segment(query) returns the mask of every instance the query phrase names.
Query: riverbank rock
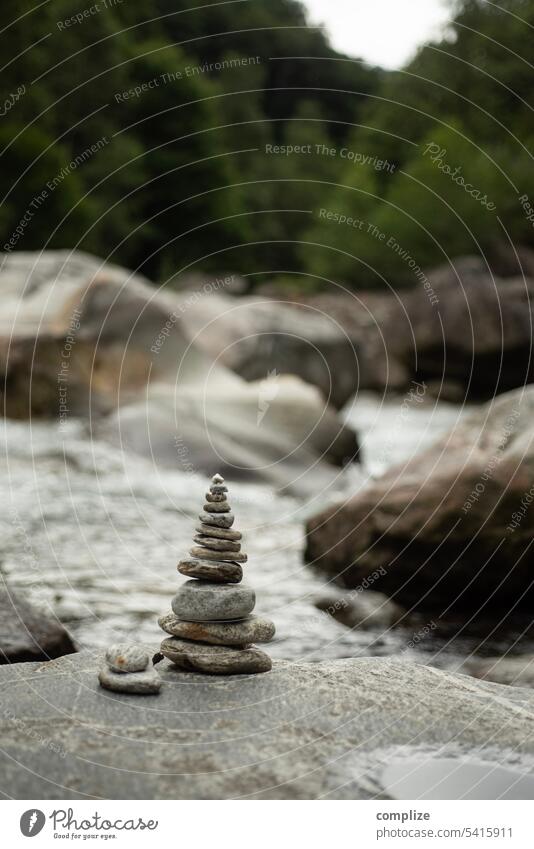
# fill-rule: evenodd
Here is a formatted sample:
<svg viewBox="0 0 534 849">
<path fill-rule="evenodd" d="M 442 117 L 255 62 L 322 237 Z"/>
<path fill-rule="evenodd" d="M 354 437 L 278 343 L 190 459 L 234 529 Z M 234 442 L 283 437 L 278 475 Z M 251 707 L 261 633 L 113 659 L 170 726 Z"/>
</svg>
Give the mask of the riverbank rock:
<svg viewBox="0 0 534 849">
<path fill-rule="evenodd" d="M 48 660 L 77 651 L 68 633 L 58 620 L 45 615 L 24 599 L 19 594 L 5 588 L 0 588 L 0 664 L 22 663 L 27 661 Z"/>
<path fill-rule="evenodd" d="M 528 551 L 534 537 L 534 511 L 529 508 L 534 499 L 534 386 L 505 394 L 468 415 L 427 450 L 391 470 L 345 502 L 332 505 L 307 522 L 306 559 L 345 586 L 358 587 L 372 576 L 374 589 L 387 594 L 405 606 L 444 612 L 455 609 L 485 616 L 492 607 L 503 613 L 513 609 L 534 609 L 534 588 Z"/>
<path fill-rule="evenodd" d="M 480 759 L 528 772 L 534 765 L 534 695 L 527 690 L 491 684 L 403 661 L 372 658 L 312 664 L 275 662 L 272 674 L 221 678 L 179 671 L 165 660 L 157 666 L 164 683 L 154 711 L 154 702 L 142 695 L 109 693 L 99 686 L 96 675 L 103 662 L 103 652 L 85 652 L 45 664 L 28 664 L 0 669 L 1 790 L 16 799 L 75 799 L 91 797 L 114 799 L 315 799 L 319 798 L 348 799 L 387 798 L 380 780 L 385 765 L 419 755 L 460 758 L 473 750 Z"/>
</svg>

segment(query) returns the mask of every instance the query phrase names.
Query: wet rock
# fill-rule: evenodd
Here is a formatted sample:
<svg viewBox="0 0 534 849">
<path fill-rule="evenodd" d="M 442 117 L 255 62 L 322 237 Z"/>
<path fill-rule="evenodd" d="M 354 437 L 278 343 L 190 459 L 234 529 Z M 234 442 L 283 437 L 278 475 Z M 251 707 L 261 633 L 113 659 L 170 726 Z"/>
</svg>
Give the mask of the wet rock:
<svg viewBox="0 0 534 849">
<path fill-rule="evenodd" d="M 252 615 L 244 619 L 233 622 L 190 622 L 182 620 L 171 614 L 167 614 L 158 620 L 161 628 L 171 635 L 191 640 L 217 645 L 238 646 L 242 647 L 255 643 L 270 642 L 275 634 L 275 626 L 271 621 L 263 617 Z"/>
<path fill-rule="evenodd" d="M 451 606 L 449 611 L 466 611 L 485 617 L 490 609 L 534 609 L 534 589 L 528 552 L 534 536 L 532 481 L 534 477 L 534 386 L 505 394 L 466 416 L 430 448 L 394 468 L 343 503 L 337 503 L 310 519 L 307 525 L 306 559 L 333 577 L 338 583 L 350 587 L 364 586 L 366 581 L 407 607 L 432 610 Z"/>
<path fill-rule="evenodd" d="M 222 620 L 230 620 L 243 618 L 249 615 L 254 608 L 255 602 L 255 595 L 254 590 L 244 584 L 232 585 L 209 584 L 201 581 L 191 580 L 182 585 L 172 601 L 172 609 L 179 618 L 193 621 Z"/>
<path fill-rule="evenodd" d="M 159 693 L 162 683 L 161 679 L 157 671 L 152 668 L 143 671 L 127 673 L 123 672 L 116 672 L 109 668 L 103 667 L 98 674 L 98 678 L 102 687 L 109 690 L 120 693 L 143 695 L 155 694 Z"/>
<path fill-rule="evenodd" d="M 37 660 L 44 661 L 72 653 L 76 651 L 73 641 L 64 627 L 58 620 L 44 614 L 27 601 L 4 585 L 0 590 L 0 663 L 18 663 Z"/>
<path fill-rule="evenodd" d="M 114 672 L 140 672 L 147 668 L 149 661 L 149 655 L 142 647 L 132 644 L 115 644 L 106 650 L 106 661 L 110 669 Z"/>
<path fill-rule="evenodd" d="M 262 651 L 254 647 L 244 649 L 220 645 L 210 645 L 186 640 L 175 637 L 170 637 L 163 640 L 160 649 L 162 654 L 170 660 L 179 668 L 185 670 L 217 675 L 254 674 L 270 671 L 272 667 L 272 662 L 269 656 Z"/>
<path fill-rule="evenodd" d="M 243 575 L 242 567 L 235 563 L 190 559 L 180 561 L 178 567 L 178 571 L 185 576 L 192 578 L 202 579 L 206 581 L 228 583 L 237 583 L 241 582 Z"/>
</svg>

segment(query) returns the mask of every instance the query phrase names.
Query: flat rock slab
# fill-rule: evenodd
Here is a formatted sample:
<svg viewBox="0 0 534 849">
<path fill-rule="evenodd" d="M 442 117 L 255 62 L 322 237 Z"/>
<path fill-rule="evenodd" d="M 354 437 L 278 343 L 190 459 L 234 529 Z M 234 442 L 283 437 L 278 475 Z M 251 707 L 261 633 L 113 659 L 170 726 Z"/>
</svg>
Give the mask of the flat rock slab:
<svg viewBox="0 0 534 849">
<path fill-rule="evenodd" d="M 199 514 L 200 523 L 215 527 L 225 529 L 230 529 L 233 524 L 235 518 L 232 513 L 214 514 L 206 513 Z"/>
<path fill-rule="evenodd" d="M 236 646 L 244 646 L 253 643 L 265 643 L 271 641 L 275 633 L 275 627 L 273 622 L 266 618 L 258 616 L 250 616 L 245 619 L 234 622 L 192 622 L 182 620 L 172 614 L 166 614 L 158 620 L 160 627 L 168 633 L 174 636 L 215 645 Z"/>
<path fill-rule="evenodd" d="M 255 647 L 245 648 L 230 647 L 219 645 L 208 645 L 174 637 L 169 637 L 162 641 L 160 650 L 163 655 L 182 670 L 189 671 L 196 671 L 216 675 L 254 674 L 267 672 L 272 669 L 272 662 L 269 656 Z"/>
<path fill-rule="evenodd" d="M 223 550 L 215 551 L 202 547 L 193 547 L 190 551 L 190 556 L 202 559 L 226 561 L 240 563 L 245 563 L 248 559 L 247 555 L 243 553 L 237 553 L 231 550 Z"/>
<path fill-rule="evenodd" d="M 248 798 L 271 799 L 338 799 L 387 798 L 380 778 L 386 765 L 415 757 L 461 758 L 474 751 L 478 759 L 529 773 L 534 769 L 534 694 L 529 690 L 488 683 L 399 660 L 376 658 L 317 663 L 275 662 L 271 672 L 263 675 L 219 677 L 180 672 L 167 660 L 157 665 L 164 682 L 158 698 L 112 693 L 100 688 L 97 675 L 104 662 L 104 652 L 84 652 L 46 663 L 19 664 L 0 668 L 0 790 L 15 799 L 221 799 Z"/>
</svg>

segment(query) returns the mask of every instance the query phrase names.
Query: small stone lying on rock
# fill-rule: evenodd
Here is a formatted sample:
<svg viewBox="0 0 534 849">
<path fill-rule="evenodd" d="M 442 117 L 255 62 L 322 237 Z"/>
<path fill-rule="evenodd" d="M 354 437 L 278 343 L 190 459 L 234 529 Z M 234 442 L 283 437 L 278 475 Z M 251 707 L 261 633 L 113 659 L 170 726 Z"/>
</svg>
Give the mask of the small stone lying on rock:
<svg viewBox="0 0 534 849">
<path fill-rule="evenodd" d="M 242 539 L 242 534 L 238 531 L 227 529 L 219 528 L 203 524 L 201 524 L 195 528 L 197 532 L 203 535 L 218 539 L 237 541 Z"/>
<path fill-rule="evenodd" d="M 255 594 L 253 590 L 245 585 L 220 584 L 191 580 L 182 585 L 172 601 L 172 608 L 175 614 L 180 618 L 193 621 L 224 621 L 243 618 L 249 615 L 255 606 Z"/>
<path fill-rule="evenodd" d="M 147 668 L 149 661 L 149 655 L 142 647 L 130 644 L 116 644 L 108 648 L 106 655 L 106 662 L 111 670 L 118 673 L 137 672 L 143 671 Z"/>
<path fill-rule="evenodd" d="M 221 550 L 233 552 L 238 552 L 242 549 L 240 543 L 229 540 L 223 540 L 202 535 L 194 535 L 194 541 L 206 548 L 209 548 L 216 551 Z"/>
<path fill-rule="evenodd" d="M 227 561 L 239 563 L 245 563 L 248 559 L 247 555 L 243 553 L 239 553 L 229 550 L 221 550 L 215 551 L 202 547 L 194 547 L 189 551 L 192 557 L 210 560 Z"/>
<path fill-rule="evenodd" d="M 203 507 L 204 510 L 209 513 L 219 514 L 230 513 L 230 504 L 226 501 L 215 503 L 205 503 Z"/>
<path fill-rule="evenodd" d="M 244 649 L 218 645 L 206 645 L 174 637 L 170 637 L 162 641 L 161 648 L 161 653 L 181 669 L 211 674 L 249 674 L 269 671 L 272 667 L 272 662 L 269 656 L 262 651 L 254 647 Z"/>
<path fill-rule="evenodd" d="M 158 620 L 160 627 L 169 634 L 185 639 L 217 645 L 238 646 L 242 647 L 255 643 L 265 643 L 271 641 L 275 633 L 275 626 L 271 621 L 263 617 L 251 615 L 244 619 L 238 621 L 224 622 L 193 622 L 180 619 L 172 614 L 166 614 Z"/>
<path fill-rule="evenodd" d="M 172 600 L 173 614 L 159 618 L 160 627 L 173 636 L 162 641 L 160 652 L 182 670 L 218 675 L 267 672 L 271 669 L 271 658 L 251 644 L 256 641 L 268 642 L 274 636 L 274 625 L 268 620 L 250 616 L 255 604 L 255 592 L 241 582 L 243 572 L 239 564 L 247 562 L 247 554 L 241 551 L 241 534 L 230 529 L 234 519 L 224 492 L 228 491 L 219 474 L 213 478 L 194 541 L 198 544 L 190 549 L 190 557 L 179 562 L 178 571 L 194 579 L 183 584 Z"/>
<path fill-rule="evenodd" d="M 143 671 L 127 673 L 123 672 L 116 672 L 104 666 L 100 671 L 98 676 L 101 686 L 107 689 L 120 693 L 137 694 L 141 695 L 156 694 L 160 691 L 162 682 L 158 672 L 152 668 Z"/>
<path fill-rule="evenodd" d="M 234 521 L 234 516 L 232 513 L 212 514 L 205 512 L 199 515 L 200 521 L 204 524 L 215 527 L 225 529 L 230 529 Z"/>
<path fill-rule="evenodd" d="M 195 559 L 183 559 L 178 565 L 178 571 L 185 576 L 220 583 L 218 582 L 238 583 L 242 580 L 243 574 L 242 568 L 236 563 L 215 561 L 210 561 Z"/>
</svg>

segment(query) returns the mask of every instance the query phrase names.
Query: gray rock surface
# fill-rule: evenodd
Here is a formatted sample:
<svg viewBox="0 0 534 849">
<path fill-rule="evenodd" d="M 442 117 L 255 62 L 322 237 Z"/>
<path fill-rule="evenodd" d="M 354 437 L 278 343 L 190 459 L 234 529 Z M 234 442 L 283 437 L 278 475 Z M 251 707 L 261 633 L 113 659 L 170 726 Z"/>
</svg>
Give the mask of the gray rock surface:
<svg viewBox="0 0 534 849">
<path fill-rule="evenodd" d="M 206 622 L 200 623 L 181 620 L 172 614 L 166 614 L 158 620 L 161 628 L 171 635 L 215 645 L 225 645 L 244 646 L 253 643 L 269 642 L 275 634 L 275 627 L 273 622 L 263 617 L 251 615 L 245 619 L 234 622 Z"/>
<path fill-rule="evenodd" d="M 146 669 L 142 671 L 134 672 L 116 672 L 104 666 L 100 671 L 98 677 L 101 686 L 109 690 L 120 693 L 143 695 L 147 695 L 156 694 L 160 692 L 162 682 L 158 673 L 154 668 Z"/>
<path fill-rule="evenodd" d="M 474 657 L 467 660 L 462 667 L 461 671 L 483 680 L 516 687 L 523 687 L 534 688 L 534 655 L 527 655 L 515 656 L 508 655 L 501 657 Z"/>
<path fill-rule="evenodd" d="M 255 602 L 255 593 L 253 589 L 242 583 L 236 585 L 212 584 L 191 579 L 181 586 L 172 601 L 172 609 L 178 617 L 189 621 L 228 620 L 240 619 L 249 615 L 254 608 Z"/>
<path fill-rule="evenodd" d="M 123 673 L 144 671 L 147 667 L 149 662 L 149 656 L 145 649 L 140 646 L 132 644 L 116 644 L 109 647 L 106 652 L 106 661 L 110 669 L 115 672 Z"/>
<path fill-rule="evenodd" d="M 206 502 L 203 508 L 206 512 L 211 513 L 226 513 L 230 512 L 230 504 L 226 501 L 222 501 L 220 502 Z"/>
<path fill-rule="evenodd" d="M 199 559 L 184 559 L 179 562 L 178 567 L 178 571 L 185 576 L 215 582 L 223 582 L 238 583 L 242 580 L 243 572 L 241 567 L 236 563 L 201 560 Z"/>
<path fill-rule="evenodd" d="M 73 641 L 61 623 L 56 619 L 43 613 L 15 592 L 3 585 L 0 589 L 0 664 L 52 659 L 76 651 Z"/>
<path fill-rule="evenodd" d="M 15 799 L 237 799 L 349 799 L 386 798 L 380 778 L 386 765 L 417 757 L 461 758 L 474 751 L 481 760 L 531 773 L 534 768 L 534 695 L 529 690 L 492 684 L 403 661 L 372 658 L 312 664 L 276 662 L 270 674 L 221 678 L 180 672 L 165 660 L 158 666 L 164 685 L 157 700 L 106 692 L 98 685 L 97 672 L 103 662 L 103 652 L 85 652 L 44 664 L 38 663 L 0 667 L 0 790 Z"/>
<path fill-rule="evenodd" d="M 189 641 L 173 636 L 163 640 L 160 649 L 161 653 L 180 669 L 187 671 L 197 671 L 205 674 L 226 675 L 263 673 L 271 670 L 272 662 L 269 656 L 262 651 L 253 646 L 245 648 L 211 645 Z"/>
</svg>

